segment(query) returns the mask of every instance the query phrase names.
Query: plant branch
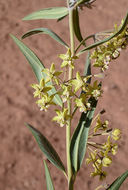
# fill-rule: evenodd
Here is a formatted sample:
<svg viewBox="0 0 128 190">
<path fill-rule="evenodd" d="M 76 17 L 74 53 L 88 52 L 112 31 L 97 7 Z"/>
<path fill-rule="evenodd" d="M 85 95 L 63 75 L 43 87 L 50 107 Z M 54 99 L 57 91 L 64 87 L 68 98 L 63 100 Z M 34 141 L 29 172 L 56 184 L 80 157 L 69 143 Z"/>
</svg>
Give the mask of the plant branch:
<svg viewBox="0 0 128 190">
<path fill-rule="evenodd" d="M 71 118 L 69 118 L 68 123 L 68 125 L 66 127 L 66 141 L 67 157 L 67 162 L 68 178 L 68 185 L 71 185 L 70 184 L 70 183 L 72 176 L 71 159 L 70 158 L 70 146 L 71 130 Z M 71 54 L 71 56 L 74 56 L 75 45 L 74 40 L 73 22 L 73 9 L 69 7 L 69 3 L 68 1 L 69 15 L 69 22 L 70 38 Z M 69 115 L 73 114 L 72 113 L 72 100 L 69 98 L 67 102 L 68 112 Z M 68 79 L 71 80 L 73 76 L 73 70 L 71 66 L 69 64 L 69 75 Z M 73 190 L 73 185 L 69 186 L 69 188 L 69 190 Z"/>
</svg>

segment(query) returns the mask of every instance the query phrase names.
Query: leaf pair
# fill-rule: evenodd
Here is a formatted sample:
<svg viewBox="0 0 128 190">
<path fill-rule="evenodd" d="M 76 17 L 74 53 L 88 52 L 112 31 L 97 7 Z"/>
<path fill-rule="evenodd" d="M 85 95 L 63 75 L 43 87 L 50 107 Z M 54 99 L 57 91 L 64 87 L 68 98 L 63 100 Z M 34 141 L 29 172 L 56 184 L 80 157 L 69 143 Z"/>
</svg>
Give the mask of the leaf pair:
<svg viewBox="0 0 128 190">
<path fill-rule="evenodd" d="M 68 15 L 68 9 L 65 7 L 50 7 L 52 8 L 47 8 L 33 13 L 23 18 L 23 20 L 28 20 L 45 19 L 60 19 Z M 34 29 L 28 32 L 22 36 L 22 40 L 23 39 L 34 34 L 42 33 L 47 34 L 53 38 L 55 40 L 62 45 L 64 45 L 67 49 L 68 47 L 68 45 L 55 33 L 49 29 L 47 28 L 36 28 L 38 29 Z"/>
<path fill-rule="evenodd" d="M 22 52 L 25 56 L 33 70 L 35 74 L 38 81 L 39 83 L 42 78 L 46 79 L 46 74 L 41 71 L 44 69 L 44 65 L 43 64 L 39 59 L 35 53 L 30 49 L 22 42 L 14 36 L 12 34 L 11 36 L 12 38 L 18 46 Z M 68 9 L 65 7 L 51 7 L 53 8 L 49 8 L 38 11 L 27 16 L 22 20 L 24 20 L 44 19 L 58 19 L 63 17 L 67 15 L 68 13 Z M 67 48 L 68 48 L 68 45 L 55 33 L 49 29 L 47 28 L 36 28 L 38 29 L 34 29 L 26 33 L 22 36 L 22 39 L 35 34 L 43 33 L 48 35 L 58 42 L 59 43 Z M 53 101 L 60 106 L 62 106 L 62 101 L 60 97 L 56 94 L 56 90 L 54 87 L 48 92 L 50 96 L 51 95 L 55 94 Z M 48 85 L 52 85 L 53 84 L 49 82 Z"/>
</svg>

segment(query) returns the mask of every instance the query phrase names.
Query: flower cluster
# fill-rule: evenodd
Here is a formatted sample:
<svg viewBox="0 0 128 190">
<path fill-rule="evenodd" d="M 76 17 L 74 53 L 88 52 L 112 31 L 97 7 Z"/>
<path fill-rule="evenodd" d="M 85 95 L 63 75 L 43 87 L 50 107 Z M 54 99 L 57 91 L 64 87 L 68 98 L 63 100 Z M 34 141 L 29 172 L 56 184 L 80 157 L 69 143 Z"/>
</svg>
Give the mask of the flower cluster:
<svg viewBox="0 0 128 190">
<path fill-rule="evenodd" d="M 73 70 L 74 68 L 74 60 L 79 58 L 76 56 L 71 56 L 71 51 L 69 48 L 66 54 L 60 54 L 59 57 L 60 58 L 64 61 L 61 63 L 61 68 L 68 66 L 72 68 Z"/>
<path fill-rule="evenodd" d="M 55 105 L 54 98 L 55 95 L 59 95 L 61 97 L 63 104 L 62 108 L 55 110 L 57 115 L 53 119 L 53 121 L 55 121 L 60 124 L 61 127 L 67 124 L 69 118 L 73 118 L 71 117 L 73 116 L 68 114 L 67 105 L 67 101 L 72 98 L 75 104 L 75 110 L 79 109 L 80 112 L 84 112 L 86 113 L 91 107 L 91 102 L 89 102 L 90 98 L 94 98 L 96 101 L 102 94 L 101 85 L 97 80 L 90 84 L 87 82 L 92 76 L 93 75 L 87 76 L 81 76 L 79 72 L 76 72 L 76 77 L 69 80 L 62 79 L 62 75 L 61 74 L 65 75 L 65 72 L 60 70 L 61 71 L 57 71 L 54 63 L 52 63 L 50 69 L 46 68 L 45 67 L 42 71 L 45 76 L 45 80 L 44 78 L 41 79 L 40 84 L 34 84 L 31 86 L 35 89 L 34 96 L 35 97 L 39 98 L 40 99 L 36 102 L 41 109 L 39 110 L 44 110 L 46 111 L 50 105 Z M 69 48 L 66 54 L 60 54 L 59 57 L 63 60 L 61 64 L 61 68 L 66 67 L 70 67 L 74 70 L 74 61 L 79 57 L 75 56 L 71 56 L 71 51 Z M 54 94 L 50 93 L 50 92 L 52 88 L 56 88 L 56 93 Z M 97 74 L 96 77 L 98 76 Z"/>
<path fill-rule="evenodd" d="M 52 62 L 50 69 L 45 68 L 41 71 L 46 74 L 46 84 L 48 82 L 52 82 L 56 84 L 57 85 L 59 85 L 59 79 L 60 81 L 59 76 L 64 72 L 62 71 L 56 71 L 55 66 L 54 62 L 53 64 Z"/>
<path fill-rule="evenodd" d="M 106 121 L 102 122 L 99 115 L 96 123 L 96 126 L 94 128 L 94 133 L 95 133 L 99 130 L 100 130 L 104 131 L 108 129 L 108 124 L 109 124 L 108 120 L 104 120 Z"/>
<path fill-rule="evenodd" d="M 39 98 L 40 99 L 36 101 L 36 102 L 40 108 L 41 112 L 42 110 L 47 111 L 48 107 L 51 105 L 55 105 L 55 102 L 53 101 L 55 94 L 51 94 L 50 96 L 50 91 L 54 86 L 55 85 L 59 85 L 59 81 L 60 79 L 59 77 L 62 73 L 62 71 L 56 71 L 55 66 L 54 62 L 53 64 L 52 62 L 50 69 L 45 68 L 41 71 L 45 74 L 46 74 L 45 78 L 46 79 L 42 78 L 39 84 L 34 84 L 30 85 L 35 89 L 34 96 L 35 97 Z M 53 85 L 52 83 L 53 81 Z"/>
<path fill-rule="evenodd" d="M 113 38 L 107 42 L 99 46 L 92 52 L 91 59 L 93 59 L 95 60 L 93 64 L 94 67 L 98 67 L 101 68 L 102 73 L 103 72 L 107 69 L 108 69 L 109 63 L 110 63 L 112 59 L 114 59 L 118 58 L 122 49 L 125 49 L 128 44 L 128 27 L 124 27 L 126 28 L 117 36 Z M 122 23 L 120 27 L 117 27 L 117 25 L 115 25 L 115 29 L 114 32 L 117 32 L 118 30 L 122 25 Z M 108 35 L 111 35 L 111 33 L 106 33 L 106 37 Z"/>
<path fill-rule="evenodd" d="M 47 82 L 42 78 L 39 84 L 34 84 L 30 85 L 33 86 L 31 87 L 35 89 L 34 96 L 35 97 L 39 98 L 40 99 L 36 101 L 36 102 L 40 108 L 40 110 L 44 110 L 47 111 L 48 107 L 51 105 L 55 104 L 53 101 L 54 95 L 49 95 L 49 91 L 53 88 L 51 85 L 48 85 L 48 82 Z"/>
<path fill-rule="evenodd" d="M 59 93 L 61 96 L 63 103 L 66 103 L 68 99 L 72 98 L 74 95 L 73 91 L 72 90 L 72 85 L 68 84 L 63 84 L 65 83 L 61 84 L 61 91 L 60 89 Z"/>
<path fill-rule="evenodd" d="M 59 127 L 63 127 L 63 126 L 68 124 L 69 117 L 70 119 L 71 117 L 68 113 L 68 109 L 67 108 L 63 108 L 63 110 L 62 111 L 58 110 L 56 110 L 57 116 L 56 115 L 53 119 L 53 121 L 55 121 L 61 126 Z"/>
<path fill-rule="evenodd" d="M 91 107 L 91 102 L 90 104 L 87 100 L 87 98 L 86 94 L 82 93 L 80 96 L 80 98 L 77 98 L 75 99 L 76 107 L 78 107 L 80 112 L 82 112 L 86 113 L 89 108 Z"/>
<path fill-rule="evenodd" d="M 112 130 L 113 129 L 108 129 L 108 124 L 109 124 L 108 120 L 107 120 L 103 122 L 101 121 L 100 116 L 98 116 L 97 121 L 92 133 L 89 137 L 88 142 L 88 146 L 89 156 L 86 160 L 87 165 L 88 164 L 92 163 L 94 170 L 91 174 L 92 177 L 99 176 L 100 180 L 102 180 L 106 177 L 107 173 L 102 169 L 105 167 L 109 167 L 112 162 L 112 155 L 115 155 L 117 152 L 118 146 L 116 142 L 115 141 L 119 140 L 121 136 L 121 131 L 118 129 L 117 128 Z M 103 144 L 96 143 L 96 141 L 90 142 L 90 139 L 100 135 L 104 135 L 108 137 L 107 138 L 106 142 L 101 143 Z"/>
</svg>

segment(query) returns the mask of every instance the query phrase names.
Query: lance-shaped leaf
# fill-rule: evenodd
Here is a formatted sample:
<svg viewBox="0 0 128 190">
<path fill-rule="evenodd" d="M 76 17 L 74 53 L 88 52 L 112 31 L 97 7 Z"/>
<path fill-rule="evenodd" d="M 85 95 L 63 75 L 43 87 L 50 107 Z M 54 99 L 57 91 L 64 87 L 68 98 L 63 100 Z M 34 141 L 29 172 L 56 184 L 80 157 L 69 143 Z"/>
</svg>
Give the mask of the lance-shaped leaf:
<svg viewBox="0 0 128 190">
<path fill-rule="evenodd" d="M 70 151 L 71 163 L 72 169 L 74 173 L 78 172 L 82 164 L 86 151 L 87 142 L 88 138 L 89 128 L 91 124 L 95 110 L 97 102 L 95 101 L 93 106 L 91 110 L 86 113 L 82 113 L 82 114 L 77 127 L 76 128 L 71 140 Z"/>
<path fill-rule="evenodd" d="M 119 188 L 120 188 L 122 184 L 128 176 L 128 171 L 127 171 L 124 173 L 113 182 L 107 189 L 108 190 L 119 190 Z"/>
<path fill-rule="evenodd" d="M 104 39 L 104 40 L 99 41 L 91 45 L 90 45 L 83 49 L 77 54 L 78 56 L 86 51 L 96 47 L 104 43 L 105 43 L 115 37 L 119 35 L 125 28 L 128 23 L 128 12 L 125 18 L 121 28 L 115 33 L 109 37 Z"/>
<path fill-rule="evenodd" d="M 47 8 L 37 11 L 38 12 L 34 12 L 23 18 L 23 20 L 29 20 L 44 19 L 58 19 L 63 17 L 67 15 L 68 13 L 68 8 L 64 7 L 49 7 L 51 8 Z"/>
<path fill-rule="evenodd" d="M 31 30 L 26 33 L 22 36 L 22 40 L 23 39 L 32 35 L 37 34 L 46 34 L 53 38 L 55 40 L 59 43 L 67 48 L 68 48 L 68 45 L 55 33 L 49 29 L 47 28 L 38 28 Z"/>
<path fill-rule="evenodd" d="M 84 72 L 84 76 L 88 76 L 91 75 L 91 64 L 90 55 L 90 51 L 88 51 L 87 58 L 86 57 L 86 62 Z M 90 83 L 91 83 L 91 78 L 89 78 L 87 82 Z"/>
<path fill-rule="evenodd" d="M 46 180 L 47 190 L 55 190 L 53 184 L 49 170 L 47 164 L 45 160 L 44 160 L 45 174 Z"/>
<path fill-rule="evenodd" d="M 82 164 L 86 151 L 87 142 L 89 129 L 95 110 L 97 103 L 97 101 L 93 100 L 92 109 L 86 113 L 82 113 L 77 127 L 76 128 L 71 140 L 70 150 L 70 154 L 71 160 L 72 169 L 74 172 L 74 174 L 79 170 Z M 91 68 L 90 57 L 90 53 L 88 50 L 88 53 L 85 66 L 84 72 L 84 76 L 92 75 L 91 74 Z M 91 77 L 87 82 L 90 83 L 91 81 Z M 82 93 L 84 93 L 83 91 Z"/>
<path fill-rule="evenodd" d="M 77 8 L 73 10 L 73 26 L 75 35 L 77 38 L 79 42 L 80 40 L 80 43 L 83 39 L 80 28 L 79 19 L 79 13 Z M 83 44 L 84 44 L 84 43 L 83 42 Z"/>
<path fill-rule="evenodd" d="M 28 61 L 28 62 L 30 65 L 39 83 L 41 79 L 44 78 L 44 79 L 46 78 L 46 74 L 43 72 L 42 71 L 44 68 L 44 66 L 40 60 L 34 52 L 26 46 L 26 45 L 13 35 L 11 35 L 12 38 L 17 45 L 20 49 L 21 51 L 24 55 Z M 53 99 L 55 103 L 61 106 L 62 106 L 62 102 L 59 96 L 57 94 L 53 97 L 55 98 Z M 51 91 L 50 89 L 49 93 L 48 91 L 49 95 L 55 94 L 56 92 L 55 88 L 53 87 Z M 50 84 L 52 85 L 51 83 L 47 84 L 50 85 Z"/>
<path fill-rule="evenodd" d="M 39 147 L 43 153 L 44 153 L 48 160 L 52 163 L 58 168 L 65 173 L 65 169 L 63 164 L 59 156 L 53 147 L 44 135 L 41 133 L 31 125 L 30 124 L 26 124 L 26 125 L 30 130 L 35 138 L 36 142 L 37 142 Z"/>
</svg>

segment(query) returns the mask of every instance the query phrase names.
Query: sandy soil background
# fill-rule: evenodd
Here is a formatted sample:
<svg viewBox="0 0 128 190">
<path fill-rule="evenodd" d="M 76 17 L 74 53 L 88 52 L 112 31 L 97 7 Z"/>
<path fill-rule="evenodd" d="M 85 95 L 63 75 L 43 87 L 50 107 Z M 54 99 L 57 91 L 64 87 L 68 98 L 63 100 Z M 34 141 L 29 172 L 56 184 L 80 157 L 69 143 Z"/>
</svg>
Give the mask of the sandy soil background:
<svg viewBox="0 0 128 190">
<path fill-rule="evenodd" d="M 65 1 L 26 0 L 0 0 L 0 76 L 1 80 L 0 85 L 0 154 L 0 190 L 45 190 L 46 188 L 44 176 L 44 171 L 42 159 L 44 158 L 41 153 L 28 129 L 24 126 L 24 122 L 29 122 L 43 132 L 56 148 L 62 158 L 63 162 L 66 163 L 64 152 L 65 150 L 65 132 L 64 128 L 60 128 L 51 123 L 52 116 L 51 112 L 48 113 L 40 112 L 33 97 L 33 91 L 30 86 L 30 84 L 36 81 L 27 62 L 22 54 L 9 36 L 9 32 L 19 37 L 25 32 L 33 28 L 40 27 L 47 27 L 52 29 L 66 41 L 68 41 L 68 30 L 67 19 L 59 23 L 44 20 L 25 22 L 21 21 L 22 18 L 28 14 L 39 9 L 54 6 L 61 6 L 65 4 Z M 123 133 L 119 148 L 119 151 L 109 171 L 109 176 L 103 183 L 110 183 L 118 176 L 125 171 L 128 167 L 127 159 L 128 155 L 128 140 L 127 142 L 128 134 L 128 79 L 128 53 L 126 49 L 121 54 L 120 58 L 116 61 L 112 63 L 103 83 L 104 96 L 101 98 L 98 109 L 106 108 L 105 118 L 110 120 L 111 127 L 117 127 L 121 129 Z M 128 0 L 98 0 L 95 4 L 96 7 L 92 10 L 86 9 L 81 12 L 81 26 L 83 29 L 83 36 L 92 33 L 113 28 L 114 23 L 120 24 L 121 19 L 124 18 L 128 9 Z M 25 43 L 31 47 L 43 61 L 46 66 L 50 65 L 52 61 L 57 62 L 56 54 L 63 53 L 66 51 L 60 46 L 47 36 L 42 35 L 38 35 L 25 40 Z M 75 188 L 75 190 L 94 190 L 100 183 L 97 178 L 93 179 L 89 177 L 89 171 L 83 163 L 83 168 L 79 174 Z M 66 182 L 60 172 L 49 163 L 54 183 L 57 190 L 66 190 Z M 86 58 L 82 57 L 82 63 L 76 67 L 82 72 Z M 124 184 L 121 189 L 126 190 L 128 189 L 128 179 Z"/>
</svg>

